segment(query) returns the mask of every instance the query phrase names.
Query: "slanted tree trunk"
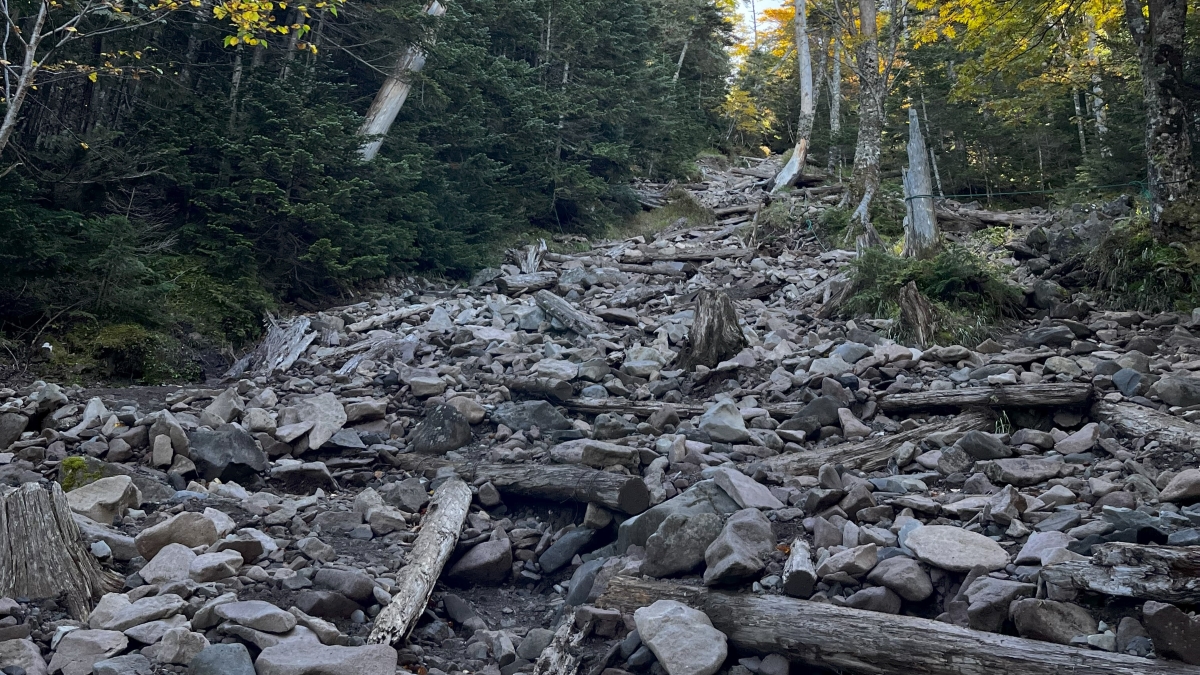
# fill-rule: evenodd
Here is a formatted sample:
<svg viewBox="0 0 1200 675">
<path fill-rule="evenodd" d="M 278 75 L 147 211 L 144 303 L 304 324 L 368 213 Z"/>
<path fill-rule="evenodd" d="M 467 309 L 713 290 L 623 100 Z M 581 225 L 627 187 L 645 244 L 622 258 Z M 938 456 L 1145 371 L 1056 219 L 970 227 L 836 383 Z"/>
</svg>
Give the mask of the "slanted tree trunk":
<svg viewBox="0 0 1200 675">
<path fill-rule="evenodd" d="M 690 38 L 684 40 L 684 43 L 680 55 L 677 62 L 677 66 L 672 79 L 672 83 L 676 83 L 678 81 L 688 49 L 690 41 Z"/>
<path fill-rule="evenodd" d="M 680 357 L 680 367 L 690 371 L 699 365 L 711 368 L 739 353 L 747 342 L 739 323 L 732 300 L 726 292 L 706 289 L 699 292 L 697 299 L 693 324 L 689 332 L 688 342 Z"/>
<path fill-rule="evenodd" d="M 412 87 L 411 76 L 422 69 L 425 63 L 425 53 L 418 47 L 414 45 L 407 48 L 397 61 L 390 76 L 386 79 L 367 112 L 362 126 L 359 131 L 360 136 L 373 137 L 360 148 L 360 153 L 365 161 L 372 161 L 377 154 L 387 133 L 404 104 Z M 425 13 L 431 16 L 440 17 L 446 12 L 445 7 L 436 0 L 432 0 L 425 8 Z"/>
<path fill-rule="evenodd" d="M 65 594 L 67 608 L 72 616 L 79 620 L 86 620 L 95 600 L 105 593 L 119 590 L 122 578 L 102 569 L 81 540 L 80 533 L 61 487 L 55 482 L 47 489 L 33 483 L 26 483 L 19 488 L 6 490 L 0 497 L 0 597 L 54 598 Z"/>
<path fill-rule="evenodd" d="M 41 68 L 37 60 L 37 51 L 44 36 L 43 32 L 49 8 L 49 2 L 44 1 L 39 3 L 39 11 L 29 34 L 25 36 L 25 49 L 20 74 L 12 90 L 2 92 L 7 99 L 5 115 L 0 124 L 0 154 L 4 151 L 15 130 L 20 117 L 19 115 L 29 90 L 33 86 L 36 73 Z"/>
<path fill-rule="evenodd" d="M 899 300 L 901 325 L 913 335 L 918 346 L 923 349 L 932 344 L 937 328 L 937 314 L 935 309 L 929 301 L 916 286 L 915 281 L 910 281 L 900 292 Z"/>
<path fill-rule="evenodd" d="M 1102 81 L 1102 73 L 1097 45 L 1098 37 L 1095 31 L 1094 18 L 1089 13 L 1088 18 L 1090 25 L 1087 46 L 1089 65 L 1091 72 L 1091 106 L 1096 129 L 1096 136 L 1099 157 L 1107 159 L 1113 155 L 1107 139 L 1107 110 Z"/>
<path fill-rule="evenodd" d="M 1134 43 L 1138 50 L 1146 111 L 1146 143 L 1148 187 L 1152 198 L 1150 213 L 1152 235 L 1161 242 L 1200 240 L 1200 224 L 1196 224 L 1196 212 L 1200 210 L 1200 198 L 1189 194 L 1193 181 L 1192 151 L 1184 94 L 1187 88 L 1183 76 L 1183 61 L 1187 0 L 1149 0 L 1147 21 L 1141 0 L 1124 0 L 1126 19 Z M 1177 213 L 1165 213 L 1170 206 L 1177 206 Z"/>
<path fill-rule="evenodd" d="M 807 31 L 807 11 L 806 0 L 795 0 L 795 40 L 798 59 L 798 73 L 801 98 L 800 110 L 796 133 L 796 143 L 791 157 L 775 178 L 772 193 L 793 185 L 804 172 L 814 117 L 813 79 L 810 48 Z"/>
<path fill-rule="evenodd" d="M 402 642 L 424 611 L 443 568 L 455 548 L 472 499 L 471 489 L 460 479 L 451 479 L 442 484 L 435 492 L 430 506 L 421 523 L 421 529 L 408 556 L 408 564 L 399 571 L 396 581 L 397 590 L 392 600 L 376 618 L 374 627 L 368 638 L 368 642 L 379 644 L 397 644 Z"/>
<path fill-rule="evenodd" d="M 941 241 L 934 206 L 933 189 L 928 160 L 929 157 L 921 130 L 916 109 L 911 106 L 908 111 L 909 121 L 909 139 L 907 148 L 909 163 L 908 169 L 903 175 L 905 201 L 906 205 L 904 256 L 922 259 L 932 257 L 940 247 Z"/>
</svg>

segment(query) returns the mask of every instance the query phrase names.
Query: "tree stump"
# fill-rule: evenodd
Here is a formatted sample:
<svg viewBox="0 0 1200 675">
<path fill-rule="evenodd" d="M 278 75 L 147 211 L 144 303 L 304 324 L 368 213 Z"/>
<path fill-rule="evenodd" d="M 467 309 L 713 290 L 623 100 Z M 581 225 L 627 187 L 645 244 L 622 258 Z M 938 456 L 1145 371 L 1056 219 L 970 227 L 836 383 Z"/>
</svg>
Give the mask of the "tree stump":
<svg viewBox="0 0 1200 675">
<path fill-rule="evenodd" d="M 6 490 L 0 497 L 0 597 L 52 598 L 65 595 L 68 611 L 76 619 L 85 621 L 91 610 L 93 601 L 105 593 L 119 589 L 122 581 L 119 576 L 103 570 L 80 539 L 80 533 L 60 486 L 52 482 L 48 490 L 35 483 L 26 483 L 19 488 Z"/>
<path fill-rule="evenodd" d="M 705 290 L 699 291 L 694 320 L 689 335 L 688 343 L 680 357 L 680 365 L 683 369 L 692 370 L 699 364 L 711 368 L 722 361 L 735 356 L 746 346 L 747 341 L 738 322 L 736 311 L 729 295 L 723 291 Z"/>
<path fill-rule="evenodd" d="M 935 309 L 929 301 L 911 280 L 901 291 L 899 298 L 901 325 L 911 332 L 919 347 L 923 349 L 928 347 L 932 343 L 937 327 L 937 315 Z"/>
</svg>

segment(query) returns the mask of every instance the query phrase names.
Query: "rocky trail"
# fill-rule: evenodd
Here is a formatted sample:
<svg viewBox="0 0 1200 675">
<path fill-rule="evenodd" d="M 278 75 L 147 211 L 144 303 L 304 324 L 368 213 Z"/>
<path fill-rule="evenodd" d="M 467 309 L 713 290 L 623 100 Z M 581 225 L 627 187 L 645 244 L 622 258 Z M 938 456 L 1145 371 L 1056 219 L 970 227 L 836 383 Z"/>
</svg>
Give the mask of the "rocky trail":
<svg viewBox="0 0 1200 675">
<path fill-rule="evenodd" d="M 677 222 L 653 238 L 610 242 L 568 255 L 530 246 L 465 287 L 414 279 L 357 304 L 275 321 L 260 347 L 233 366 L 220 386 L 94 392 L 42 382 L 0 391 L 0 529 L 0 672 L 31 675 L 367 675 L 488 673 L 731 675 L 806 673 L 1200 673 L 1200 503 L 1200 310 L 1188 315 L 1104 311 L 1065 291 L 1054 277 L 1123 206 L 999 216 L 973 205 L 947 205 L 947 223 L 1009 223 L 1018 233 L 996 255 L 1026 291 L 1029 318 L 978 344 L 917 346 L 892 340 L 892 321 L 821 318 L 844 285 L 853 250 L 828 249 L 809 231 L 760 239 L 756 227 L 771 170 L 747 166 L 708 174 L 703 184 L 639 187 L 646 206 L 659 206 L 680 186 L 717 215 L 714 225 Z M 822 185 L 782 196 L 791 212 L 813 217 L 840 197 Z"/>
</svg>

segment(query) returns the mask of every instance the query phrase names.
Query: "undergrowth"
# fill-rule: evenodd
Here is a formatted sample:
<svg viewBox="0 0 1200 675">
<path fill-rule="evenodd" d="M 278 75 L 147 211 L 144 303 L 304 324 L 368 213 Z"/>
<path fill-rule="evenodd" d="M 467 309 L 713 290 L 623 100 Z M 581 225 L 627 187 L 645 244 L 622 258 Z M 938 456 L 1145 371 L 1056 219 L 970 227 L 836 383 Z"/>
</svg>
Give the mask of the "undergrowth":
<svg viewBox="0 0 1200 675">
<path fill-rule="evenodd" d="M 900 257 L 879 249 L 869 249 L 852 266 L 852 281 L 855 291 L 843 305 L 844 312 L 851 315 L 867 314 L 881 318 L 898 318 L 900 313 L 899 300 L 901 290 L 910 282 L 914 282 L 923 295 L 932 303 L 938 314 L 939 340 L 954 343 L 967 343 L 985 336 L 991 326 L 1008 318 L 1018 316 L 1022 306 L 1022 295 L 1020 290 L 1006 283 L 997 269 L 983 258 L 961 247 L 949 246 L 932 259 L 920 260 Z"/>
<path fill-rule="evenodd" d="M 1085 266 L 1095 279 L 1095 289 L 1105 304 L 1117 309 L 1134 309 L 1148 312 L 1187 311 L 1200 305 L 1200 245 L 1162 244 L 1154 241 L 1143 214 L 1124 223 L 1114 226 L 1109 234 L 1088 256 Z"/>
<path fill-rule="evenodd" d="M 687 191 L 677 188 L 668 195 L 668 203 L 660 208 L 640 211 L 620 222 L 612 225 L 607 229 L 606 238 L 621 239 L 643 236 L 650 240 L 658 233 L 677 222 L 681 218 L 686 218 L 689 226 L 707 226 L 715 223 L 715 217 L 712 211 L 706 208 L 694 199 Z"/>
</svg>

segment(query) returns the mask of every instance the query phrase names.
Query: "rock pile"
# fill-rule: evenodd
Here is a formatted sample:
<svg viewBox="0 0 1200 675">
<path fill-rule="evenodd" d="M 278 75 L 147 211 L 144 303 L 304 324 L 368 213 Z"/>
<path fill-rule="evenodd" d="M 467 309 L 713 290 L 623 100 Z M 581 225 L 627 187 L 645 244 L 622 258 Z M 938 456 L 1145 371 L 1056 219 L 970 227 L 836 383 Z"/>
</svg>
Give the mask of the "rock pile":
<svg viewBox="0 0 1200 675">
<path fill-rule="evenodd" d="M 749 199 L 713 227 L 674 226 L 649 242 L 639 237 L 571 256 L 531 250 L 465 288 L 427 285 L 279 323 L 219 388 L 182 388 L 154 402 L 43 383 L 0 391 L 0 482 L 60 481 L 93 556 L 125 577 L 124 588 L 99 598 L 89 617 L 70 617 L 53 598 L 0 599 L 0 668 L 6 673 L 361 675 L 545 672 L 546 663 L 578 663 L 580 643 L 595 673 L 786 674 L 791 653 L 748 655 L 690 604 L 667 597 L 628 614 L 607 607 L 606 592 L 617 577 L 677 579 L 679 588 L 711 588 L 926 619 L 1092 651 L 1200 663 L 1200 620 L 1183 610 L 1200 602 L 1193 578 L 1200 537 L 1200 315 L 1105 311 L 1031 287 L 1032 318 L 1019 332 L 973 345 L 910 347 L 889 338 L 889 320 L 833 321 L 815 318 L 854 252 L 819 250 L 811 239 L 754 251 L 737 229 L 752 216 Z M 367 644 L 376 617 L 393 599 L 434 489 L 457 475 L 470 483 L 473 501 L 431 602 L 406 644 Z M 724 361 L 679 369 L 702 289 L 721 289 L 731 297 L 747 347 Z"/>
</svg>

